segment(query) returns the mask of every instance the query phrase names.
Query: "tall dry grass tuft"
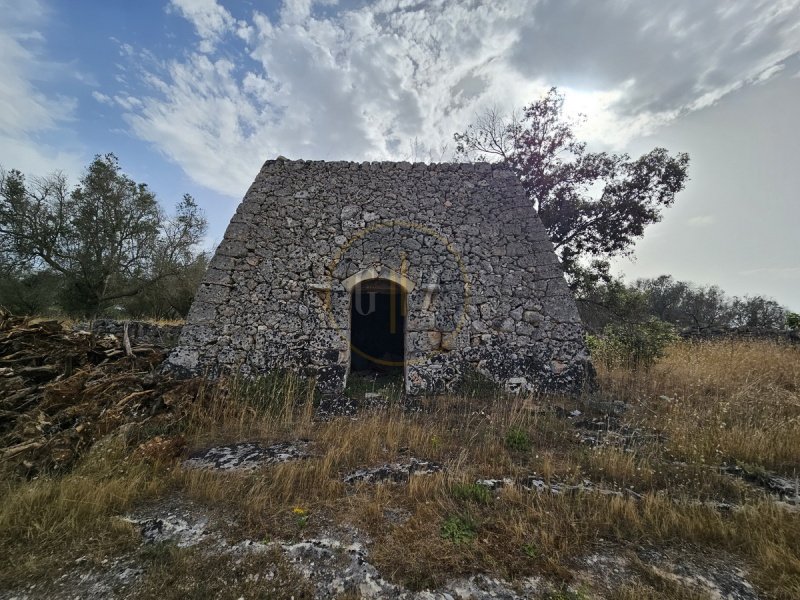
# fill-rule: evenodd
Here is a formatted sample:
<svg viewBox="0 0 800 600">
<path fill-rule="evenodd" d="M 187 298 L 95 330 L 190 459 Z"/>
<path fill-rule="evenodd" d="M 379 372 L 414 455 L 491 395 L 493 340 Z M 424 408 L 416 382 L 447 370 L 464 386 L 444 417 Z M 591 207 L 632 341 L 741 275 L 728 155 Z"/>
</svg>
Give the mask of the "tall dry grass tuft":
<svg viewBox="0 0 800 600">
<path fill-rule="evenodd" d="M 265 439 L 281 435 L 302 436 L 310 430 L 314 410 L 315 390 L 313 382 L 292 373 L 282 373 L 249 380 L 241 376 L 225 378 L 213 382 L 205 380 L 184 419 L 182 432 L 191 442 L 199 445 L 222 440 L 234 440 Z"/>
</svg>

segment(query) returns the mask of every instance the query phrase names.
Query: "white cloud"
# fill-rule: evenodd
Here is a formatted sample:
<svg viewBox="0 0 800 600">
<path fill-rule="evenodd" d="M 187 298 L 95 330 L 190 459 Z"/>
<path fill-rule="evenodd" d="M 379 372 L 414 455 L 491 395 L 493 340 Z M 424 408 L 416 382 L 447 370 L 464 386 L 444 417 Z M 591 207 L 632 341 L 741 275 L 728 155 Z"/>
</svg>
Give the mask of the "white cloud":
<svg viewBox="0 0 800 600">
<path fill-rule="evenodd" d="M 176 10 L 193 25 L 200 39 L 199 50 L 204 53 L 211 53 L 224 35 L 233 31 L 237 23 L 229 11 L 228 11 L 214 0 L 171 0 L 170 7 Z"/>
<path fill-rule="evenodd" d="M 70 118 L 75 106 L 74 100 L 61 98 L 48 97 L 37 89 L 32 74 L 39 70 L 40 64 L 36 55 L 17 38 L 13 32 L 0 30 L 0 55 L 3 59 L 0 63 L 0 80 L 4 82 L 0 89 L 0 131 L 10 135 L 51 129 L 59 122 Z"/>
<path fill-rule="evenodd" d="M 346 12 L 334 18 L 312 16 L 310 4 L 294 3 L 284 6 L 283 17 L 275 23 L 257 13 L 250 22 L 246 49 L 253 62 L 240 72 L 228 59 L 215 60 L 199 52 L 182 61 L 172 61 L 165 72 L 150 72 L 146 79 L 153 95 L 142 97 L 143 107 L 126 115 L 136 136 L 151 142 L 200 183 L 230 196 L 240 196 L 265 158 L 281 154 L 292 157 L 335 159 L 382 159 L 403 157 L 415 137 L 436 149 L 473 118 L 477 99 L 487 103 L 502 95 L 510 108 L 521 103 L 540 85 L 514 86 L 509 77 L 492 75 L 492 64 L 517 41 L 510 24 L 524 14 L 524 3 L 474 9 L 446 3 L 431 12 L 406 7 L 396 10 L 396 3 L 381 2 L 370 8 Z"/>
<path fill-rule="evenodd" d="M 296 24 L 300 24 L 311 16 L 312 0 L 285 0 L 282 8 L 280 12 L 280 18 L 283 23 L 289 25 Z"/>
<path fill-rule="evenodd" d="M 128 95 L 116 95 L 113 97 L 113 101 L 125 110 L 129 110 L 128 111 L 136 109 L 142 106 L 142 102 L 138 98 Z"/>
<path fill-rule="evenodd" d="M 352 159 L 407 159 L 414 139 L 437 151 L 484 106 L 495 105 L 510 109 L 531 101 L 551 84 L 559 84 L 567 94 L 567 110 L 589 116 L 583 134 L 600 143 L 617 147 L 688 111 L 709 105 L 739 86 L 776 74 L 775 65 L 797 49 L 798 2 L 758 3 L 743 0 L 720 7 L 683 0 L 645 7 L 618 0 L 590 9 L 586 3 L 523 0 L 489 3 L 434 0 L 422 3 L 409 0 L 382 0 L 354 9 L 324 7 L 312 0 L 286 0 L 274 21 L 257 12 L 242 22 L 214 0 L 172 0 L 172 6 L 193 24 L 200 40 L 198 51 L 148 70 L 143 79 L 151 91 L 138 95 L 139 105 L 129 97 L 126 117 L 135 135 L 153 144 L 195 180 L 215 190 L 239 198 L 263 160 L 281 154 L 295 158 Z M 227 58 L 217 58 L 213 51 L 224 41 Z"/>
<path fill-rule="evenodd" d="M 92 91 L 92 92 L 92 97 L 101 104 L 112 105 L 115 103 L 111 97 L 96 90 Z"/>
<path fill-rule="evenodd" d="M 763 83 L 767 81 L 785 69 L 785 64 L 775 64 L 770 66 L 765 69 L 755 77 L 755 83 Z"/>
<path fill-rule="evenodd" d="M 57 130 L 73 120 L 76 103 L 76 99 L 59 95 L 49 95 L 39 90 L 38 81 L 48 78 L 56 69 L 52 63 L 47 64 L 40 55 L 40 47 L 44 37 L 36 28 L 46 19 L 46 12 L 41 4 L 35 1 L 9 2 L 3 8 L 4 19 L 0 23 L 0 80 L 3 84 L 0 88 L 0 164 L 7 168 L 18 168 L 24 172 L 41 174 L 56 169 L 63 169 L 71 172 L 79 170 L 79 156 L 74 152 L 53 148 L 43 141 L 40 136 Z"/>
</svg>

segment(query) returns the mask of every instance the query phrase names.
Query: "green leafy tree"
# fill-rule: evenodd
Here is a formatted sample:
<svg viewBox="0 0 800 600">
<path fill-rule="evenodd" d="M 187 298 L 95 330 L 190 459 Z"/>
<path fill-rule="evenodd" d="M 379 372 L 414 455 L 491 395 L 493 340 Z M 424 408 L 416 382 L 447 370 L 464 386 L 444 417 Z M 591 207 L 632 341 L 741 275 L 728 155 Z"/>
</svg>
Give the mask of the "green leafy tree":
<svg viewBox="0 0 800 600">
<path fill-rule="evenodd" d="M 626 154 L 587 151 L 586 143 L 576 139 L 575 122 L 563 116 L 563 96 L 553 87 L 546 95 L 524 108 L 520 114 L 505 116 L 494 110 L 485 111 L 464 132 L 455 134 L 457 156 L 470 160 L 501 160 L 515 171 L 548 232 L 563 266 L 573 285 L 585 284 L 587 280 L 608 280 L 608 261 L 611 257 L 629 255 L 636 240 L 642 236 L 647 226 L 661 220 L 663 209 L 672 205 L 678 192 L 684 189 L 690 157 L 684 153 L 671 155 L 663 148 L 656 148 L 634 160 Z"/>
<path fill-rule="evenodd" d="M 747 296 L 743 297 L 734 297 L 731 302 L 731 308 L 732 326 L 739 327 L 761 329 L 782 329 L 786 321 L 787 310 L 773 299 L 760 296 Z"/>
<path fill-rule="evenodd" d="M 113 303 L 120 303 L 173 278 L 178 277 L 198 259 L 196 249 L 206 230 L 206 220 L 191 196 L 185 195 L 178 204 L 176 214 L 172 219 L 164 213 L 147 185 L 135 182 L 122 172 L 117 159 L 112 153 L 95 157 L 76 187 L 70 191 L 62 173 L 28 179 L 17 170 L 0 173 L 0 248 L 5 256 L 4 261 L 30 273 L 51 271 L 60 277 L 63 288 L 60 305 L 68 311 L 83 314 L 94 314 Z"/>
<path fill-rule="evenodd" d="M 160 319 L 181 318 L 187 315 L 196 291 L 202 280 L 208 265 L 208 257 L 204 254 L 198 254 L 192 262 L 180 268 L 177 274 L 167 277 L 158 285 L 148 287 L 138 294 L 126 300 L 124 304 L 127 312 L 135 317 L 148 317 Z"/>
</svg>

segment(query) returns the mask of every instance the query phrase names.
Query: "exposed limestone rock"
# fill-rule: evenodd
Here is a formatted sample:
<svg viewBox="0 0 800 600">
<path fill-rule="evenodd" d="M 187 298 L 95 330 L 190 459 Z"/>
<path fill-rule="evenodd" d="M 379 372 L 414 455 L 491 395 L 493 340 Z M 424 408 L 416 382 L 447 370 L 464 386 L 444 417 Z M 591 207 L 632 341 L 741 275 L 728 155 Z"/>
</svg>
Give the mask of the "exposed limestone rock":
<svg viewBox="0 0 800 600">
<path fill-rule="evenodd" d="M 407 481 L 413 475 L 420 475 L 429 474 L 442 471 L 444 467 L 440 464 L 430 461 L 419 460 L 415 458 L 411 458 L 403 462 L 391 463 L 372 468 L 357 470 L 343 477 L 344 483 L 355 483 L 361 481 L 374 483 L 382 481 L 403 482 Z"/>
<path fill-rule="evenodd" d="M 228 445 L 209 448 L 192 453 L 188 459 L 183 462 L 184 466 L 192 468 L 202 468 L 224 470 L 251 470 L 267 464 L 289 461 L 307 457 L 307 441 L 302 441 L 280 443 L 266 446 L 253 442 L 236 443 Z"/>
<path fill-rule="evenodd" d="M 596 553 L 583 558 L 580 562 L 582 567 L 576 572 L 576 581 L 589 583 L 599 588 L 635 584 L 641 576 L 641 570 L 649 572 L 650 576 L 677 584 L 688 598 L 692 594 L 698 597 L 720 600 L 755 600 L 761 596 L 747 578 L 749 574 L 736 558 L 721 553 L 717 556 L 697 555 L 683 551 L 665 551 L 643 548 L 636 553 L 640 562 L 637 568 L 629 557 L 615 551 Z"/>
<path fill-rule="evenodd" d="M 406 306 L 404 338 L 405 391 L 411 395 L 453 391 L 470 372 L 476 372 L 517 393 L 539 390 L 578 391 L 591 372 L 577 309 L 543 226 L 514 174 L 498 164 L 353 163 L 280 160 L 266 162 L 237 210 L 199 288 L 178 345 L 165 367 L 179 374 L 216 374 L 234 371 L 250 376 L 275 370 L 294 370 L 316 378 L 322 391 L 342 392 L 350 369 L 351 287 L 374 279 L 390 281 L 402 288 Z"/>
<path fill-rule="evenodd" d="M 141 531 L 143 545 L 171 543 L 183 548 L 191 547 L 215 557 L 227 556 L 244 557 L 252 554 L 279 551 L 292 569 L 306 578 L 313 587 L 315 598 L 332 599 L 345 595 L 371 599 L 392 598 L 411 600 L 452 600 L 470 598 L 475 600 L 574 597 L 612 597 L 623 586 L 630 588 L 653 578 L 678 584 L 681 589 L 702 597 L 751 600 L 761 596 L 750 582 L 746 566 L 734 557 L 721 552 L 712 554 L 691 552 L 691 548 L 620 547 L 596 545 L 591 554 L 576 558 L 571 570 L 574 582 L 569 586 L 537 576 L 519 577 L 511 581 L 485 574 L 471 574 L 452 579 L 433 589 L 413 591 L 391 580 L 370 563 L 370 540 L 356 528 L 339 528 L 320 531 L 315 537 L 271 541 L 251 539 L 230 543 L 226 539 L 222 521 L 190 503 L 169 498 L 165 504 L 152 506 L 126 518 Z M 3 598 L 102 598 L 129 597 L 147 572 L 148 566 L 137 551 L 125 556 L 97 563 L 86 556 L 79 556 L 51 582 L 37 581 L 22 589 L 0 593 Z M 274 571 L 250 572 L 243 576 L 273 578 Z"/>
<path fill-rule="evenodd" d="M 517 485 L 523 490 L 530 492 L 546 492 L 556 495 L 563 494 L 596 493 L 603 495 L 626 496 L 636 499 L 641 499 L 641 495 L 629 488 L 619 489 L 613 489 L 597 485 L 589 480 L 585 479 L 578 483 L 568 484 L 553 478 L 546 480 L 536 475 L 531 475 L 516 481 L 510 478 L 492 478 L 476 480 L 476 484 L 485 487 L 490 490 L 498 490 L 505 487 L 512 487 Z"/>
<path fill-rule="evenodd" d="M 760 468 L 738 466 L 740 465 L 729 465 L 721 468 L 722 472 L 741 478 L 753 485 L 765 490 L 774 497 L 790 506 L 800 506 L 800 478 L 792 478 L 779 475 Z"/>
</svg>

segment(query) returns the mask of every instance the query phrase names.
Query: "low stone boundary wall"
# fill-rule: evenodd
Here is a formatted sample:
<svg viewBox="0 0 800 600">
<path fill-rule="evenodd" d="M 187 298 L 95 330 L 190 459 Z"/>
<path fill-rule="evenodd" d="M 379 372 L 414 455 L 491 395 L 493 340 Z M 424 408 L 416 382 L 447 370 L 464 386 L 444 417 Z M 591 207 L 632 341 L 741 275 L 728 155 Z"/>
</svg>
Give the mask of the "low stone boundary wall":
<svg viewBox="0 0 800 600">
<path fill-rule="evenodd" d="M 733 329 L 685 329 L 678 332 L 683 339 L 694 340 L 750 339 L 767 340 L 800 344 L 800 330 L 784 330 L 749 328 L 737 328 Z"/>
<path fill-rule="evenodd" d="M 121 339 L 123 338 L 125 325 L 127 322 L 129 338 L 132 344 L 152 344 L 160 347 L 171 348 L 177 344 L 183 325 L 175 325 L 159 324 L 143 321 L 125 321 L 110 319 L 98 319 L 90 322 L 81 322 L 74 325 L 72 330 L 79 331 L 88 331 L 97 335 L 113 335 Z"/>
</svg>

